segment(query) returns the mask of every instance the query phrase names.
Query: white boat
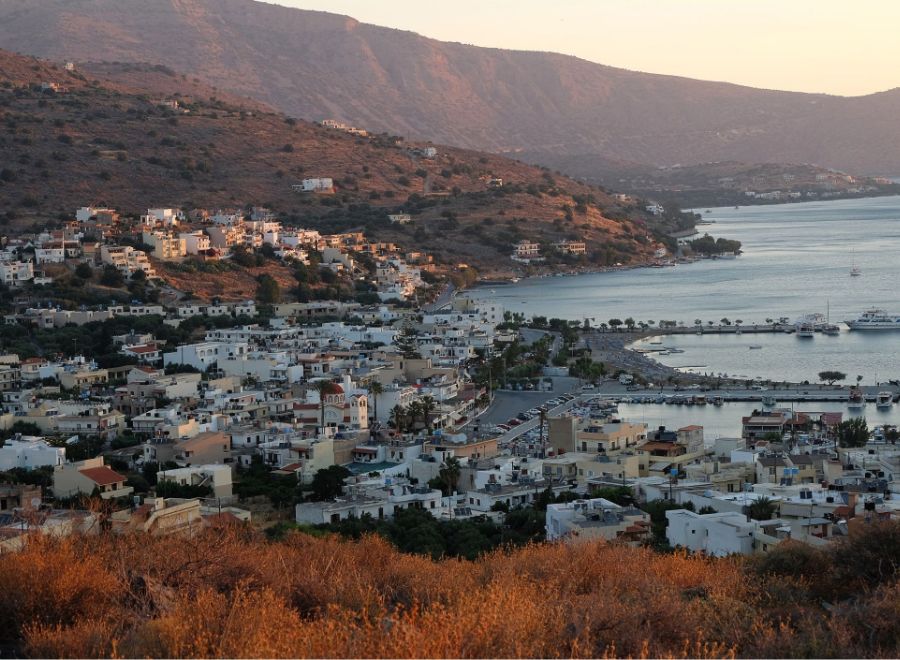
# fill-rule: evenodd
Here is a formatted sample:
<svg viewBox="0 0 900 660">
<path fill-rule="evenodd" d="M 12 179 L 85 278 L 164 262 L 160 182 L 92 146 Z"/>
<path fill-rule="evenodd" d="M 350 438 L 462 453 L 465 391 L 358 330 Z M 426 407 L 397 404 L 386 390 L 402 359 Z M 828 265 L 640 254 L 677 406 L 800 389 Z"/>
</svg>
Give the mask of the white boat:
<svg viewBox="0 0 900 660">
<path fill-rule="evenodd" d="M 855 262 L 854 258 L 850 270 L 850 277 L 857 277 L 861 275 L 861 270 Z M 851 248 L 851 258 L 853 258 L 853 251 Z"/>
<path fill-rule="evenodd" d="M 853 320 L 845 322 L 851 330 L 900 330 L 900 315 L 887 314 L 884 310 L 874 308 L 867 310 L 858 318 Z"/>
<path fill-rule="evenodd" d="M 796 336 L 799 338 L 813 338 L 815 331 L 815 327 L 812 323 L 804 322 L 799 322 L 795 325 L 796 331 Z"/>
<path fill-rule="evenodd" d="M 833 324 L 826 324 L 822 329 L 822 333 L 826 335 L 832 336 L 836 336 L 840 334 L 840 326 Z"/>
<path fill-rule="evenodd" d="M 814 337 L 814 333 L 825 325 L 825 317 L 819 313 L 812 313 L 799 318 L 795 323 L 795 329 L 798 338 L 810 338 Z"/>
<path fill-rule="evenodd" d="M 770 396 L 762 396 L 762 402 L 763 406 L 768 407 L 774 407 L 777 403 L 776 397 Z"/>
<path fill-rule="evenodd" d="M 866 404 L 865 397 L 862 391 L 858 388 L 851 388 L 848 403 L 848 409 L 860 409 L 865 408 Z"/>
<path fill-rule="evenodd" d="M 892 407 L 893 403 L 893 392 L 878 392 L 876 399 L 876 408 L 887 408 Z"/>
</svg>

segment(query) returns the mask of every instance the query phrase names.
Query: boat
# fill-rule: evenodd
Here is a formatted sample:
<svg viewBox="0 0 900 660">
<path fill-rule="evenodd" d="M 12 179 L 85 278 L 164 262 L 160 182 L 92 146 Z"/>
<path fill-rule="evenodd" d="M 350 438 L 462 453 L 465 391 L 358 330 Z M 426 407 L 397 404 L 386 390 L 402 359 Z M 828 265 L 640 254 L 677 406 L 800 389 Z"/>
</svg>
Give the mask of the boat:
<svg viewBox="0 0 900 660">
<path fill-rule="evenodd" d="M 851 258 L 853 260 L 850 271 L 850 277 L 857 277 L 861 275 L 861 270 L 857 264 L 856 265 L 855 260 L 853 257 L 853 251 L 851 248 Z"/>
<path fill-rule="evenodd" d="M 693 398 L 693 404 L 698 405 L 702 406 L 707 404 L 707 401 L 706 396 L 701 394 L 702 395 L 695 395 Z"/>
<path fill-rule="evenodd" d="M 876 397 L 876 408 L 890 408 L 893 404 L 893 393 L 888 391 L 884 391 L 878 393 Z"/>
<path fill-rule="evenodd" d="M 759 350 L 763 348 L 763 346 L 762 345 L 758 345 L 754 344 L 756 345 L 751 345 L 749 346 L 749 350 Z"/>
<path fill-rule="evenodd" d="M 814 333 L 823 326 L 825 325 L 825 318 L 819 313 L 815 313 L 806 315 L 798 319 L 795 323 L 795 329 L 798 338 L 810 338 L 814 337 Z"/>
<path fill-rule="evenodd" d="M 776 397 L 770 396 L 762 396 L 762 402 L 763 406 L 768 407 L 774 407 L 777 403 Z"/>
<path fill-rule="evenodd" d="M 854 320 L 845 322 L 851 330 L 885 330 L 900 329 L 900 315 L 889 314 L 882 310 L 875 307 L 865 311 L 861 316 Z"/>
<path fill-rule="evenodd" d="M 716 396 L 712 398 L 712 404 L 715 406 L 721 406 L 725 403 L 723 397 L 719 396 Z"/>
<path fill-rule="evenodd" d="M 865 397 L 861 389 L 855 387 L 851 389 L 848 402 L 848 409 L 863 409 L 866 405 Z"/>
<path fill-rule="evenodd" d="M 825 325 L 822 326 L 822 333 L 826 335 L 832 336 L 836 336 L 840 334 L 840 326 L 830 323 L 830 302 L 828 300 L 826 310 L 826 320 Z"/>
<path fill-rule="evenodd" d="M 798 322 L 795 327 L 796 327 L 796 336 L 799 338 L 813 338 L 815 330 L 814 326 L 810 323 L 804 322 Z"/>
</svg>

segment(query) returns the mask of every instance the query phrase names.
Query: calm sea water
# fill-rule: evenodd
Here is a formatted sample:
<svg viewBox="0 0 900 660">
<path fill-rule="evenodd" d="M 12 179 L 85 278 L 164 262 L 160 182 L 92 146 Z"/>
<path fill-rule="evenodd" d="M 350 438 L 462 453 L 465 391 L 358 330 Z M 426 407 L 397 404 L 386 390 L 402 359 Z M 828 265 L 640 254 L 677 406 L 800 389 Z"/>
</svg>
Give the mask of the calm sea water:
<svg viewBox="0 0 900 660">
<path fill-rule="evenodd" d="M 760 403 L 734 402 L 716 406 L 680 406 L 657 404 L 620 404 L 618 410 L 622 418 L 635 422 L 646 422 L 651 430 L 663 426 L 674 429 L 693 424 L 698 424 L 704 426 L 704 436 L 709 441 L 719 437 L 741 437 L 741 419 L 760 407 Z M 862 411 L 848 411 L 846 404 L 835 402 L 795 403 L 794 410 L 798 412 L 842 412 L 845 419 L 857 416 L 865 417 L 869 428 L 886 424 L 897 425 L 900 421 L 900 405 L 895 405 L 889 409 L 877 409 L 873 403 L 868 404 Z"/>
<path fill-rule="evenodd" d="M 832 323 L 854 318 L 868 307 L 876 306 L 900 314 L 900 196 L 734 208 L 716 208 L 702 217 L 715 222 L 699 230 L 742 242 L 744 254 L 734 260 L 709 260 L 678 267 L 523 280 L 516 284 L 474 290 L 473 297 L 495 300 L 511 311 L 599 323 L 629 316 L 638 321 L 676 320 L 693 326 L 695 319 L 717 322 L 724 317 L 747 324 L 829 310 Z M 816 380 L 818 372 L 826 369 L 844 371 L 853 381 L 858 373 L 868 384 L 900 377 L 900 333 L 852 333 L 845 329 L 840 336 L 799 340 L 794 335 L 745 333 L 737 336 L 687 335 L 666 337 L 663 343 L 685 351 L 659 360 L 675 367 L 697 367 L 702 371 L 794 381 Z M 861 277 L 849 277 L 850 267 L 856 263 L 863 271 Z M 751 344 L 763 346 L 761 350 L 748 350 Z"/>
<path fill-rule="evenodd" d="M 870 305 L 880 306 L 900 312 L 900 196 L 734 208 L 717 208 L 702 217 L 715 223 L 698 228 L 715 236 L 742 241 L 744 254 L 733 260 L 711 260 L 669 268 L 653 268 L 566 277 L 528 279 L 515 284 L 475 290 L 473 296 L 496 300 L 512 311 L 580 320 L 593 317 L 598 322 L 630 316 L 637 320 L 678 320 L 692 325 L 695 318 L 718 321 L 722 316 L 750 323 L 783 316 L 794 318 L 810 312 L 825 312 L 829 301 L 832 321 L 853 318 Z M 854 262 L 862 269 L 862 276 L 851 278 L 848 273 Z"/>
</svg>

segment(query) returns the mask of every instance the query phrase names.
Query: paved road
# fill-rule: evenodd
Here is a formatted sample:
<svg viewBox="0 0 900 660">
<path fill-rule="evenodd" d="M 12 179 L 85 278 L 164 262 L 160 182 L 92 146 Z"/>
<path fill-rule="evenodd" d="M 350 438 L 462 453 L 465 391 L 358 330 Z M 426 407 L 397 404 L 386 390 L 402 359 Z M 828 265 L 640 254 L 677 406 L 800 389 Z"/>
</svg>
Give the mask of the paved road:
<svg viewBox="0 0 900 660">
<path fill-rule="evenodd" d="M 578 379 L 567 377 L 552 377 L 554 386 L 552 391 L 546 392 L 524 391 L 497 391 L 494 395 L 494 403 L 480 418 L 481 426 L 503 423 L 524 411 L 541 405 L 550 399 L 555 398 L 576 388 L 579 383 Z"/>
<path fill-rule="evenodd" d="M 444 289 L 434 302 L 423 307 L 423 310 L 427 313 L 431 313 L 449 305 L 455 292 L 455 288 L 453 284 L 448 283 Z"/>
</svg>

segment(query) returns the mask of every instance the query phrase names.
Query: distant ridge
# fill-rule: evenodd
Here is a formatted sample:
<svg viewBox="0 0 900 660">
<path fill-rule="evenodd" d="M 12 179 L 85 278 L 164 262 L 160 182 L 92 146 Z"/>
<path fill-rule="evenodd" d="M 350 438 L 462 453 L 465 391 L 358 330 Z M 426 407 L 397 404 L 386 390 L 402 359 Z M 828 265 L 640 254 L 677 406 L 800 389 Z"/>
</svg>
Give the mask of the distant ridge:
<svg viewBox="0 0 900 660">
<path fill-rule="evenodd" d="M 348 17 L 243 0 L 0 0 L 0 45 L 21 52 L 59 59 L 155 62 L 193 74 L 223 89 L 262 100 L 294 116 L 312 119 L 332 117 L 370 128 L 472 148 L 514 153 L 519 150 L 567 155 L 596 153 L 606 158 L 662 165 L 723 161 L 810 163 L 865 174 L 900 173 L 900 89 L 854 98 L 762 90 L 730 84 L 626 71 L 558 54 L 499 50 L 441 42 L 407 32 L 363 24 Z"/>
</svg>

